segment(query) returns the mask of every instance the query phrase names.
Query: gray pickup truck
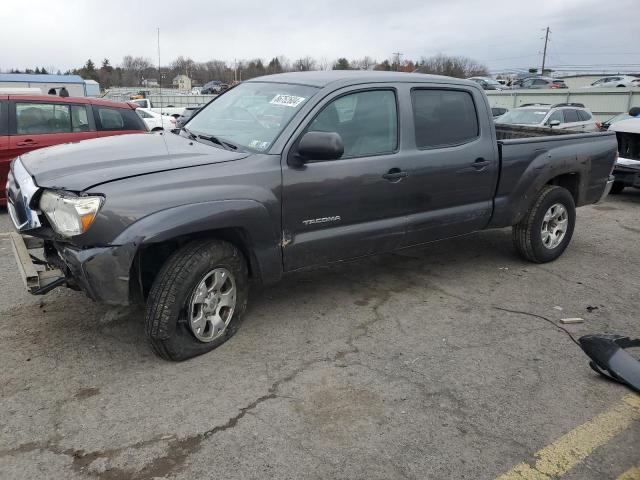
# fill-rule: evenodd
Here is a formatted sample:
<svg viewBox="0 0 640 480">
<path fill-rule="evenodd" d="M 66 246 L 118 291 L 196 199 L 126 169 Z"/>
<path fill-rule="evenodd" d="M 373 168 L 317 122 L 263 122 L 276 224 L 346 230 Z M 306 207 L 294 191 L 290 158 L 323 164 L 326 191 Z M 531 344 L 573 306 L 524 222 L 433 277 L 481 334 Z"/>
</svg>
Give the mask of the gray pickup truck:
<svg viewBox="0 0 640 480">
<path fill-rule="evenodd" d="M 512 226 L 515 248 L 527 261 L 549 262 L 561 255 L 571 240 L 575 222 L 575 207 L 598 202 L 610 190 L 617 149 L 615 134 L 540 130 L 524 127 L 494 126 L 490 107 L 481 87 L 474 82 L 430 75 L 381 72 L 338 71 L 287 73 L 253 79 L 228 90 L 195 114 L 181 130 L 162 134 L 138 134 L 85 141 L 35 151 L 14 160 L 7 187 L 10 213 L 18 232 L 11 235 L 18 264 L 30 293 L 43 294 L 60 285 L 83 290 L 91 299 L 112 304 L 146 303 L 146 332 L 156 353 L 165 359 L 180 360 L 212 350 L 235 333 L 247 304 L 250 281 L 272 282 L 289 272 L 422 244 L 485 229 Z"/>
</svg>

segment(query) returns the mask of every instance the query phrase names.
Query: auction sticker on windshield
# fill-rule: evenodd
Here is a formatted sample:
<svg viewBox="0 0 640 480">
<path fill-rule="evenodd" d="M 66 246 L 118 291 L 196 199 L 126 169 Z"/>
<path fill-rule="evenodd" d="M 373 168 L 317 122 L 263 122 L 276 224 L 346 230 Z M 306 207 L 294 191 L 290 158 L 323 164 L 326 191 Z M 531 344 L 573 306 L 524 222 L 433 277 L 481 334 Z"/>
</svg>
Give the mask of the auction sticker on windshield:
<svg viewBox="0 0 640 480">
<path fill-rule="evenodd" d="M 295 96 L 292 95 L 278 94 L 269 102 L 270 104 L 286 106 L 295 108 L 307 98 L 303 97 Z"/>
</svg>

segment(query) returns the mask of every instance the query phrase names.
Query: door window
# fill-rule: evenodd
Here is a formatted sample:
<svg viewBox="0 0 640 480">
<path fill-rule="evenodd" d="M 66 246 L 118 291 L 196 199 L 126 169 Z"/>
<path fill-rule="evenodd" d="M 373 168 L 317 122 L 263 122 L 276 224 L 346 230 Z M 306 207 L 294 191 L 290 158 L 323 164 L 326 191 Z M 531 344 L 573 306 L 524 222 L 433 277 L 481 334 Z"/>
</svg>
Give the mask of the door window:
<svg viewBox="0 0 640 480">
<path fill-rule="evenodd" d="M 71 132 L 71 118 L 69 105 L 61 104 L 27 103 L 18 102 L 16 105 L 16 131 L 18 135 L 31 134 L 64 133 Z"/>
<path fill-rule="evenodd" d="M 556 120 L 560 122 L 560 124 L 565 123 L 564 115 L 562 110 L 557 110 L 551 114 L 548 119 L 547 124 L 549 124 L 553 121 L 557 121 Z"/>
<path fill-rule="evenodd" d="M 6 135 L 8 131 L 8 113 L 7 102 L 0 101 L 0 135 Z"/>
<path fill-rule="evenodd" d="M 534 86 L 535 85 L 545 85 L 548 83 L 545 80 L 537 79 L 533 81 Z"/>
<path fill-rule="evenodd" d="M 398 129 L 396 99 L 394 91 L 389 90 L 375 90 L 349 94 L 335 99 L 324 108 L 310 124 L 307 131 L 335 132 L 341 136 L 344 146 L 344 153 L 342 158 L 349 158 L 390 153 L 396 151 L 398 142 Z"/>
<path fill-rule="evenodd" d="M 471 94 L 465 91 L 426 89 L 416 89 L 412 91 L 412 97 L 416 146 L 421 149 L 456 145 L 471 141 L 479 136 L 479 126 L 475 106 Z"/>
<path fill-rule="evenodd" d="M 94 110 L 97 111 L 97 121 L 99 130 L 106 131 L 129 130 L 146 130 L 139 116 L 131 109 L 122 109 L 106 107 L 94 106 Z"/>
<path fill-rule="evenodd" d="M 72 128 L 73 132 L 86 132 L 90 130 L 87 111 L 86 107 L 82 105 L 71 105 L 71 116 Z"/>
<path fill-rule="evenodd" d="M 582 110 L 577 110 L 578 116 L 580 121 L 588 121 L 592 118 L 589 112 Z"/>
<path fill-rule="evenodd" d="M 568 123 L 579 122 L 580 120 L 578 117 L 577 111 L 574 109 L 566 109 L 564 110 L 564 114 L 565 122 Z"/>
</svg>

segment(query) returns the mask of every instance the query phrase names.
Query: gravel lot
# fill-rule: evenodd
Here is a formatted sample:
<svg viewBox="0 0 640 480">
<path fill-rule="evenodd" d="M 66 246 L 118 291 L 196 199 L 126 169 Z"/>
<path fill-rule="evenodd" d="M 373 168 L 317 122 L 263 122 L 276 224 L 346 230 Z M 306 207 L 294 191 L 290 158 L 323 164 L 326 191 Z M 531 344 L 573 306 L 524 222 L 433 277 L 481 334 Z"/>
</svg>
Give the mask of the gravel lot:
<svg viewBox="0 0 640 480">
<path fill-rule="evenodd" d="M 579 209 L 575 238 L 564 256 L 553 264 L 535 265 L 519 260 L 511 246 L 511 230 L 488 231 L 440 243 L 289 277 L 275 287 L 253 290 L 243 327 L 231 341 L 205 356 L 175 365 L 156 358 L 145 343 L 141 311 L 109 308 L 92 303 L 81 294 L 59 289 L 44 297 L 31 297 L 23 291 L 6 235 L 0 235 L 0 477 L 10 479 L 226 478 L 231 479 L 299 478 L 362 479 L 419 478 L 492 479 L 525 462 L 534 467 L 539 450 L 595 418 L 600 427 L 590 434 L 578 429 L 577 438 L 593 447 L 567 469 L 564 456 L 552 454 L 550 472 L 566 471 L 562 479 L 613 479 L 640 463 L 640 413 L 601 442 L 588 442 L 604 432 L 609 417 L 597 417 L 634 396 L 624 387 L 602 380 L 588 368 L 586 357 L 565 334 L 539 318 L 497 309 L 502 308 L 543 315 L 557 322 L 562 317 L 584 317 L 585 323 L 567 327 L 577 336 L 602 330 L 640 336 L 640 190 L 609 198 L 605 203 Z M 0 213 L 0 233 L 12 229 L 5 212 Z"/>
</svg>

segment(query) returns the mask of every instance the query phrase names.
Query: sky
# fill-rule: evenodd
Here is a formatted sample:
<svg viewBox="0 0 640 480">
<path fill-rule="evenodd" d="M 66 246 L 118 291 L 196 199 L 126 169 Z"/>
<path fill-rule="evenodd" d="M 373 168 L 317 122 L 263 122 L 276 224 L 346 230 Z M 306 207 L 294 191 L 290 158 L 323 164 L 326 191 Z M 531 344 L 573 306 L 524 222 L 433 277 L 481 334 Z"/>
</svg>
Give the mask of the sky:
<svg viewBox="0 0 640 480">
<path fill-rule="evenodd" d="M 157 27 L 160 31 L 161 56 L 163 66 L 181 54 L 199 61 L 261 58 L 267 60 L 280 54 L 292 60 L 308 55 L 330 63 L 339 57 L 360 58 L 367 55 L 381 61 L 400 51 L 403 59 L 418 59 L 440 53 L 467 56 L 488 66 L 492 72 L 509 69 L 524 69 L 541 64 L 545 27 L 551 28 L 547 65 L 565 70 L 640 71 L 640 0 L 492 0 L 488 1 L 466 0 L 333 0 L 317 1 L 291 0 L 187 0 L 179 1 L 101 0 L 16 1 L 4 0 L 0 12 L 0 70 L 44 67 L 62 71 L 82 66 L 89 57 L 98 65 L 103 58 L 109 58 L 112 65 L 119 65 L 124 55 L 143 56 L 157 64 Z"/>
</svg>

